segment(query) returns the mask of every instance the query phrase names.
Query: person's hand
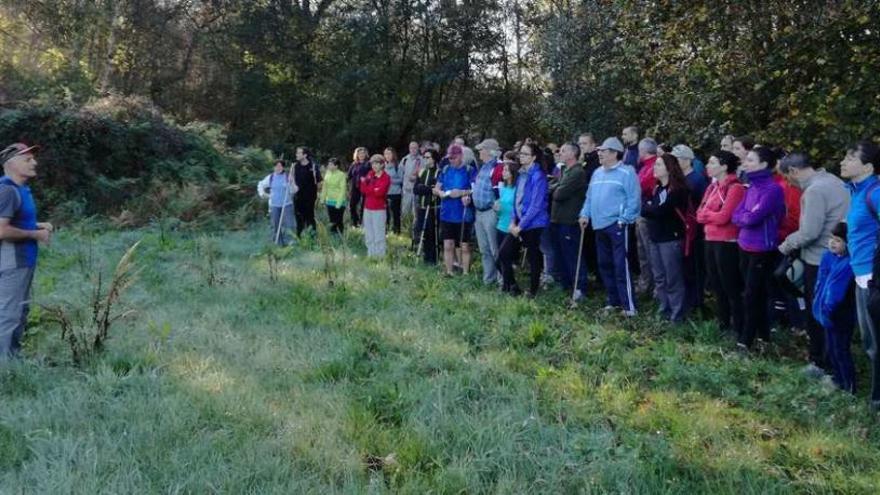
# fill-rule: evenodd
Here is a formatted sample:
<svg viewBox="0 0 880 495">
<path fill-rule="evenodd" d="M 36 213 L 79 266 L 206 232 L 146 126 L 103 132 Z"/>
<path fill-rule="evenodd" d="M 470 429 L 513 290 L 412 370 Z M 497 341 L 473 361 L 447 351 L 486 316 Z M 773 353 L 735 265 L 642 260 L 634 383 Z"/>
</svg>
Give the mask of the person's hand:
<svg viewBox="0 0 880 495">
<path fill-rule="evenodd" d="M 509 229 L 510 233 L 515 237 L 519 237 L 519 235 L 521 231 L 520 227 L 512 223 Z"/>
<path fill-rule="evenodd" d="M 500 211 L 500 202 L 501 201 L 497 200 L 493 203 L 493 210 L 496 212 Z"/>
<path fill-rule="evenodd" d="M 579 217 L 578 221 L 580 225 L 581 229 L 586 229 L 588 225 L 589 221 L 589 219 L 585 217 Z"/>
<path fill-rule="evenodd" d="M 51 239 L 51 231 L 44 229 L 40 229 L 33 232 L 33 238 L 42 244 L 49 244 Z"/>
<path fill-rule="evenodd" d="M 438 187 L 440 186 L 435 186 L 432 190 L 433 195 L 438 197 L 442 197 L 443 193 L 443 191 Z"/>
<path fill-rule="evenodd" d="M 40 229 L 47 230 L 51 233 L 55 232 L 54 231 L 54 227 L 51 223 L 47 222 L 38 222 L 37 224 L 37 228 Z"/>
<path fill-rule="evenodd" d="M 470 196 L 466 195 L 461 197 L 462 204 L 466 207 L 470 205 L 471 200 Z"/>
</svg>

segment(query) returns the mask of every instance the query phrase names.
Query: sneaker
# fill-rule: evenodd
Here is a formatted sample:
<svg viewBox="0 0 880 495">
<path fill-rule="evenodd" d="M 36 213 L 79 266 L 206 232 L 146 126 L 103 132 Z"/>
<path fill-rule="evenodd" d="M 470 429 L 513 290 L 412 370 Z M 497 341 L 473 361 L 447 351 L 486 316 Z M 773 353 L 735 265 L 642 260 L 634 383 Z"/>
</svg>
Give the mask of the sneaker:
<svg viewBox="0 0 880 495">
<path fill-rule="evenodd" d="M 584 295 L 582 291 L 577 289 L 573 291 L 573 296 L 572 298 L 573 302 L 578 302 L 584 299 Z"/>
<path fill-rule="evenodd" d="M 623 310 L 622 313 L 623 316 L 627 318 L 631 318 L 636 316 L 637 315 L 637 311 Z"/>
<path fill-rule="evenodd" d="M 809 378 L 816 379 L 822 379 L 826 374 L 824 370 L 813 363 L 809 363 L 809 364 L 803 367 L 801 371 L 803 375 Z"/>
<path fill-rule="evenodd" d="M 607 306 L 603 307 L 601 311 L 604 313 L 610 313 L 618 309 L 618 308 L 612 305 L 605 305 Z"/>
<path fill-rule="evenodd" d="M 737 342 L 735 349 L 737 353 L 743 356 L 748 356 L 750 353 L 749 348 L 743 343 Z"/>
</svg>

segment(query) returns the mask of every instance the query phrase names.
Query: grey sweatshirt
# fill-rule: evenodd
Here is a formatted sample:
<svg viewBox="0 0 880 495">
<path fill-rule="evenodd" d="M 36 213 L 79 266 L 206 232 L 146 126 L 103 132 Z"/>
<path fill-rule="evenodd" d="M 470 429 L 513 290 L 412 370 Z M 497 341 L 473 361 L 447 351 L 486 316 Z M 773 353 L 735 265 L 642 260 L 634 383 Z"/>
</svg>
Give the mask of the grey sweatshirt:
<svg viewBox="0 0 880 495">
<path fill-rule="evenodd" d="M 819 169 L 816 174 L 802 184 L 803 192 L 800 202 L 800 213 L 798 230 L 789 235 L 779 247 L 780 251 L 787 254 L 800 248 L 801 258 L 807 264 L 818 266 L 822 256 L 827 247 L 831 231 L 837 224 L 844 219 L 849 209 L 850 201 L 850 195 L 843 181 L 837 177 L 828 173 L 823 169 Z"/>
<path fill-rule="evenodd" d="M 389 164 L 386 165 L 385 170 L 391 180 L 391 184 L 388 193 L 390 195 L 399 195 L 402 193 L 402 189 L 404 178 L 404 168 L 398 164 Z"/>
</svg>

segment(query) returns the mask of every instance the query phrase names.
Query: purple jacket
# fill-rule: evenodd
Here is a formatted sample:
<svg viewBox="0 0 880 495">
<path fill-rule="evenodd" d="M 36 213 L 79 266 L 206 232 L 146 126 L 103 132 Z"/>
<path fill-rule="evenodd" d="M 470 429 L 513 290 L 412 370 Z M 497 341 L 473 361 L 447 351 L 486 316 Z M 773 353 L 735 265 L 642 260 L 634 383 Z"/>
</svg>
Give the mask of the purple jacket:
<svg viewBox="0 0 880 495">
<path fill-rule="evenodd" d="M 785 213 L 785 208 L 783 188 L 774 182 L 772 171 L 768 169 L 747 173 L 749 184 L 745 196 L 733 213 L 732 222 L 739 227 L 738 244 L 741 249 L 748 252 L 763 252 L 774 251 L 777 247 L 777 229 Z"/>
<path fill-rule="evenodd" d="M 523 186 L 522 202 L 519 208 L 515 209 L 516 217 L 518 221 L 518 226 L 523 230 L 546 227 L 549 225 L 548 201 L 548 185 L 546 175 L 539 164 L 533 163 L 527 174 L 527 178 Z"/>
</svg>

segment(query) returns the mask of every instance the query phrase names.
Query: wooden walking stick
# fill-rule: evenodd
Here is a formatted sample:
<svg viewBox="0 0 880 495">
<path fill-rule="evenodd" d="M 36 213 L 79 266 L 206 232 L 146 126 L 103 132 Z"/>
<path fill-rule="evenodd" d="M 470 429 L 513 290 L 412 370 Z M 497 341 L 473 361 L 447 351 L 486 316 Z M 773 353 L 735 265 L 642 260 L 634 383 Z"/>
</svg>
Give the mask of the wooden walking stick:
<svg viewBox="0 0 880 495">
<path fill-rule="evenodd" d="M 278 245 L 279 241 L 281 232 L 284 221 L 284 214 L 290 189 L 290 183 L 293 171 L 291 165 L 291 169 L 288 174 L 287 180 L 285 186 L 283 197 L 283 201 L 279 218 L 274 242 Z M 283 163 L 283 153 L 280 159 Z"/>
</svg>

